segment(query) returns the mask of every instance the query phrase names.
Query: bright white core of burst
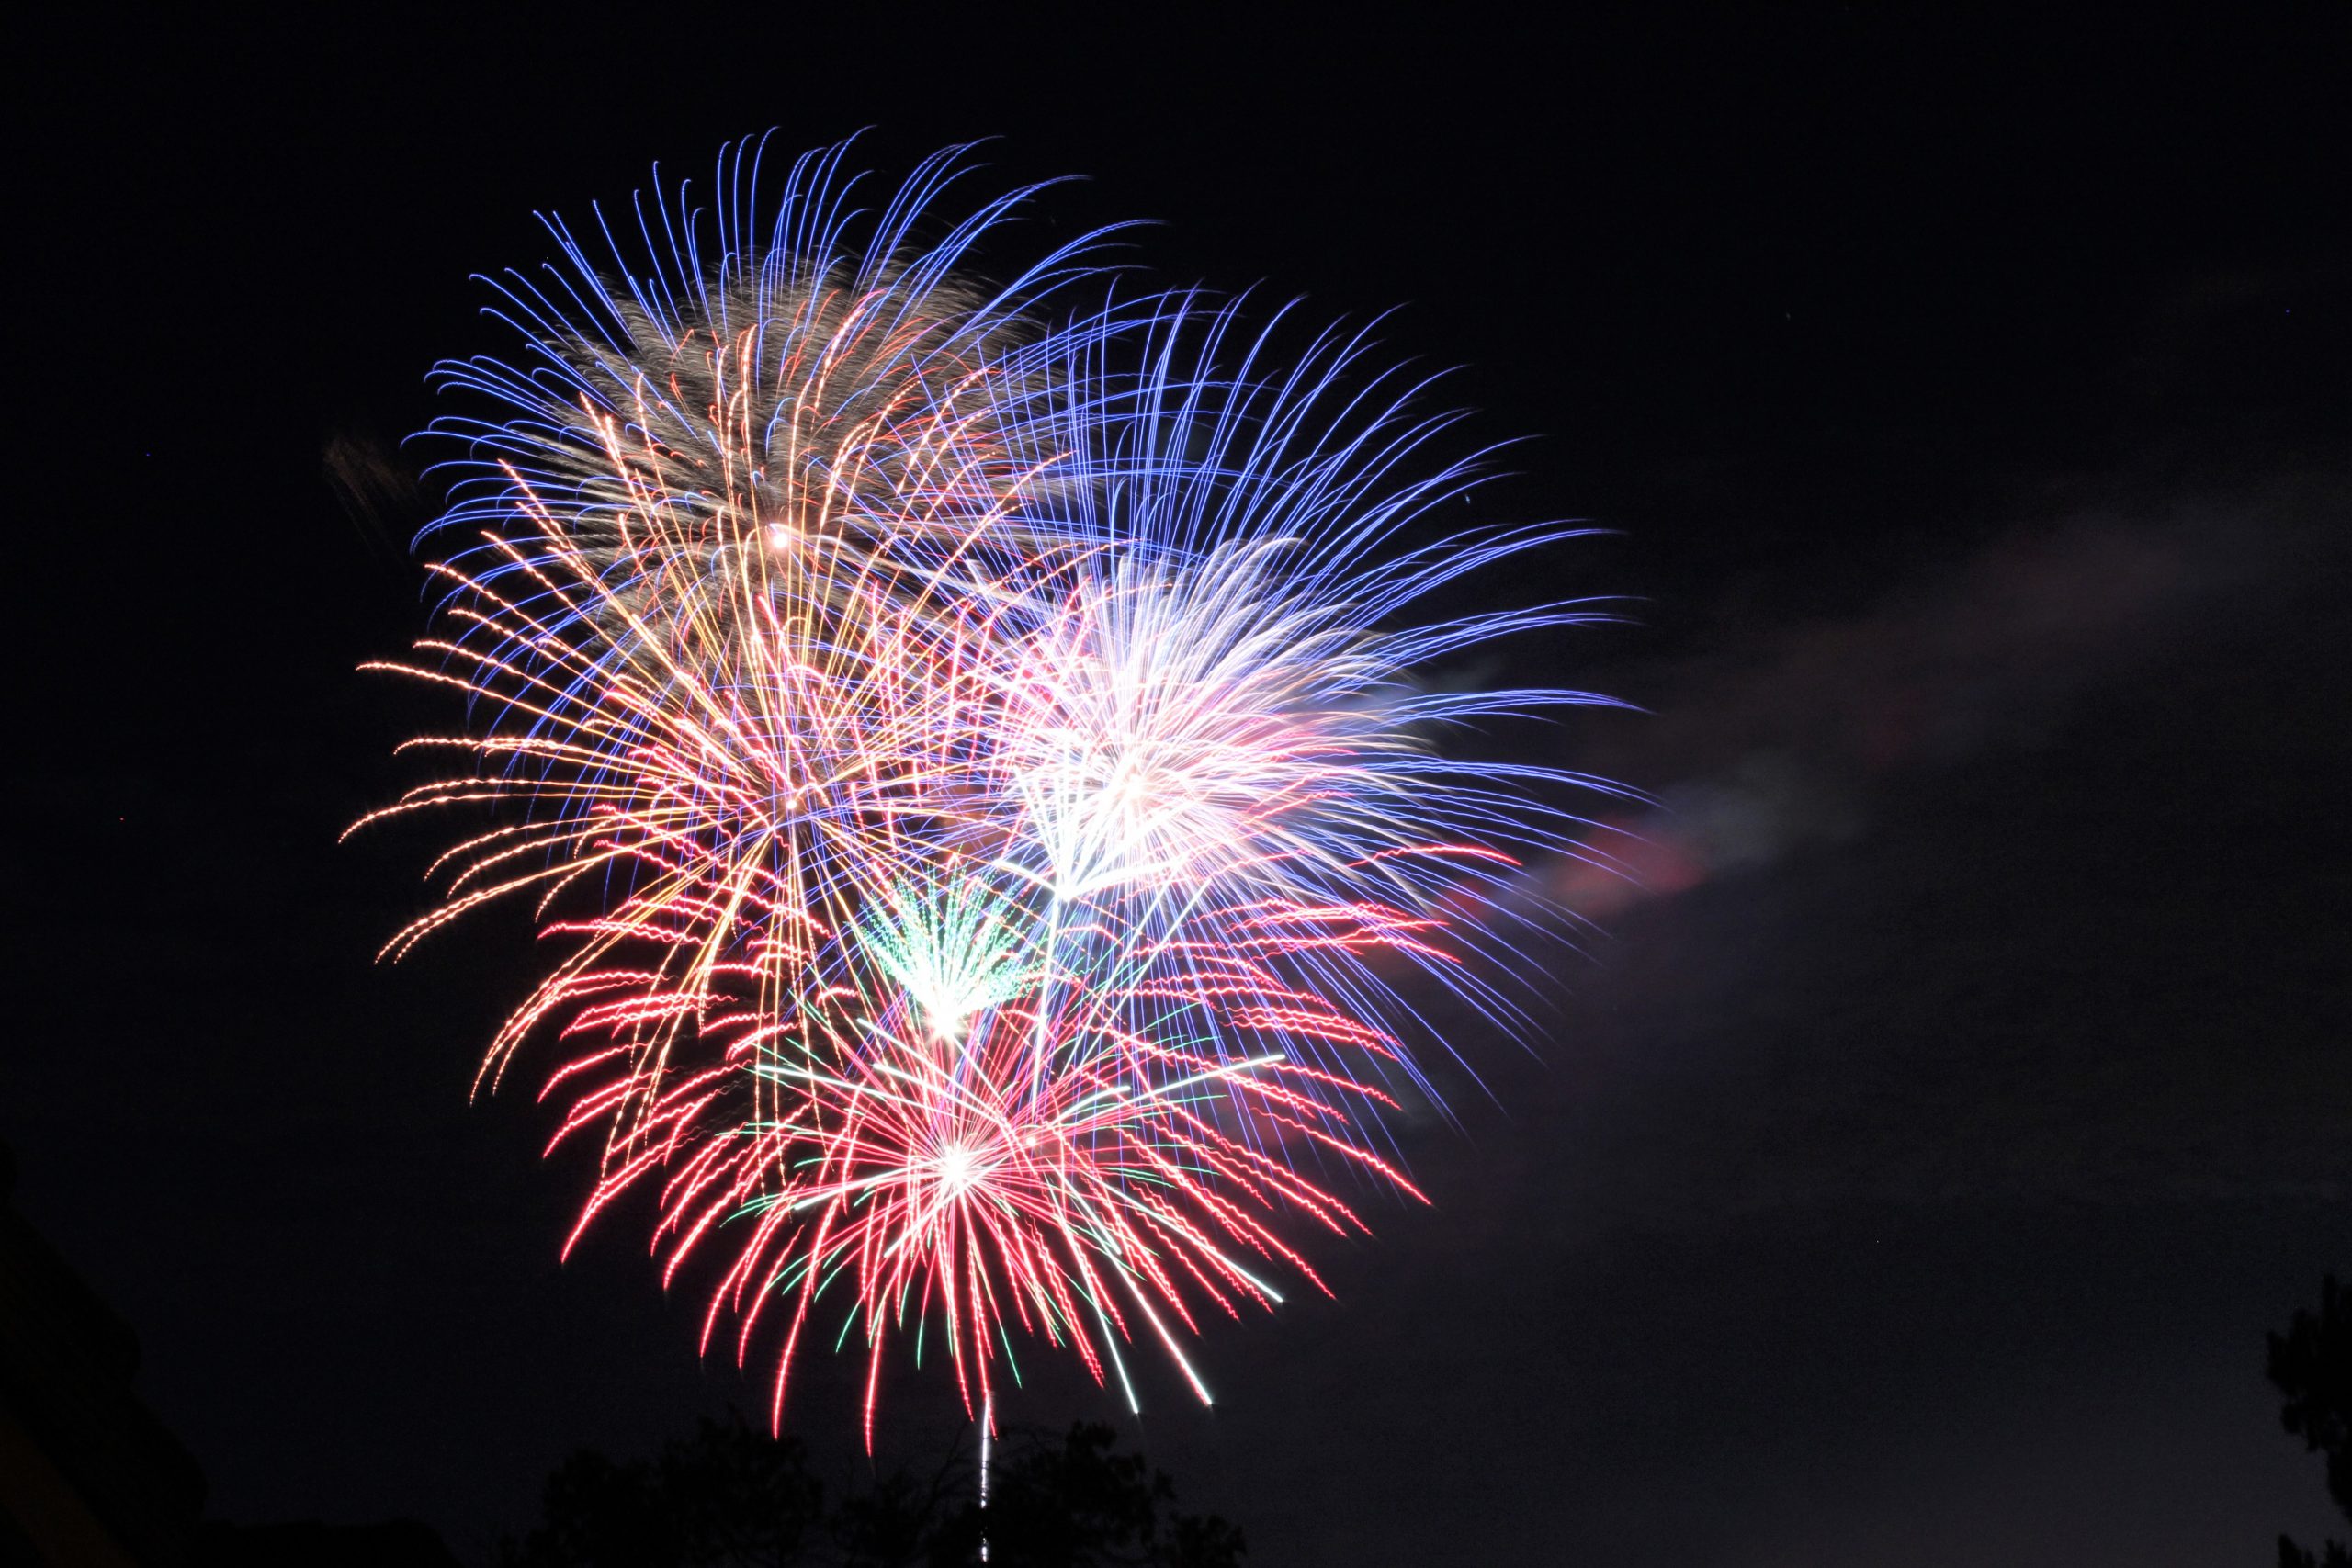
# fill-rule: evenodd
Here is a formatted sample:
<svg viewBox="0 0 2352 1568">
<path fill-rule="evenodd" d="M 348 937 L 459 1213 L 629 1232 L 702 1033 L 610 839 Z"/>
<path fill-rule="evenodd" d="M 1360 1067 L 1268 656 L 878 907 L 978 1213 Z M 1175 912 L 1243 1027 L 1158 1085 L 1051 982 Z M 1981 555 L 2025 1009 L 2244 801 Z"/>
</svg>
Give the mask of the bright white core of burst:
<svg viewBox="0 0 2352 1568">
<path fill-rule="evenodd" d="M 939 1157 L 940 1181 L 949 1196 L 959 1196 L 969 1190 L 978 1178 L 978 1162 L 972 1150 L 961 1143 L 952 1143 L 943 1148 Z"/>
</svg>

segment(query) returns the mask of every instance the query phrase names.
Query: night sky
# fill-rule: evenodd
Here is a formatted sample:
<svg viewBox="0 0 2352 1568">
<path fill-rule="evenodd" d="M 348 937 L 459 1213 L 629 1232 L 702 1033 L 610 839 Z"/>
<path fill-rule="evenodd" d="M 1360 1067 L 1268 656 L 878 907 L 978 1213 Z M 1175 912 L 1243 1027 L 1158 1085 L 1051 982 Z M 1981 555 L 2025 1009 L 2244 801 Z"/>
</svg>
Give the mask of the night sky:
<svg viewBox="0 0 2352 1568">
<path fill-rule="evenodd" d="M 523 924 L 492 917 L 381 969 L 370 955 L 425 899 L 421 837 L 335 838 L 407 777 L 389 750 L 452 709 L 353 669 L 401 649 L 424 619 L 399 439 L 431 417 L 428 365 L 508 344 L 468 275 L 548 254 L 531 218 L 707 168 L 721 141 L 774 126 L 787 151 L 873 127 L 861 161 L 894 174 L 936 145 L 984 136 L 1005 180 L 1084 174 L 1038 211 L 1047 236 L 1136 216 L 1151 275 L 1369 316 L 1396 355 L 1442 368 L 1480 441 L 1526 436 L 1482 516 L 1585 518 L 1615 536 L 1559 547 L 1518 592 L 1628 594 L 1631 623 L 1521 645 L 1487 679 L 1605 689 L 1648 712 L 1581 714 L 1529 746 L 1651 793 L 1640 889 L 1542 868 L 1599 926 L 1547 960 L 1545 1039 L 1456 1038 L 1487 1079 L 1403 1132 L 1429 1210 L 1372 1202 L 1376 1239 L 1317 1251 L 1337 1294 L 1207 1334 L 1211 1412 L 1156 1375 L 1140 1424 L 1067 1369 L 1046 1372 L 1016 1419 L 1109 1418 L 1271 1564 L 2177 1565 L 2268 1561 L 2276 1533 L 2325 1530 L 2320 1469 L 2278 1427 L 2261 1338 L 2352 1263 L 2352 121 L 2344 7 L 1941 28 L 1841 9 L 1541 34 L 1454 21 L 1299 27 L 1105 8 L 958 31 L 897 14 L 813 24 L 767 6 L 716 28 L 650 12 L 628 29 L 508 26 L 492 9 L 333 34 L 146 25 L 18 42 L 10 559 L 13 956 L 0 1123 L 22 1167 L 17 1202 L 138 1331 L 143 1395 L 199 1459 L 222 1518 L 427 1519 L 469 1559 L 530 1519 L 543 1473 L 578 1444 L 635 1454 L 765 1386 L 694 1355 L 694 1295 L 664 1299 L 627 1222 L 554 1258 L 587 1172 L 536 1155 L 548 1122 L 524 1092 L 469 1106 L 472 1066 L 536 960 Z M 911 1454 L 951 1426 L 952 1384 L 902 1374 L 884 1438 Z M 831 1366 L 792 1421 L 831 1475 L 860 1463 Z"/>
</svg>

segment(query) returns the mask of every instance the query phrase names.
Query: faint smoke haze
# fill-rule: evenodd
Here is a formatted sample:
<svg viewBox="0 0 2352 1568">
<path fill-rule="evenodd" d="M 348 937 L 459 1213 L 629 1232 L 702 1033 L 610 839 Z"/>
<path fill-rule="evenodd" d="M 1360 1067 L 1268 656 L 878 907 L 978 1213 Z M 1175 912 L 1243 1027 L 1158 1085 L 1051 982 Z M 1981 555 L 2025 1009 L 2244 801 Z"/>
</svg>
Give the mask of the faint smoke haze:
<svg viewBox="0 0 2352 1568">
<path fill-rule="evenodd" d="M 1565 859 L 1538 871 L 1546 891 L 1579 916 L 1602 922 L 1646 899 L 1678 894 L 1711 878 L 1766 867 L 1813 846 L 1848 840 L 1868 829 L 1874 794 L 1887 780 L 2001 750 L 2037 749 L 2104 683 L 2135 675 L 2214 617 L 2267 614 L 2299 591 L 2300 576 L 2337 556 L 2337 531 L 2352 515 L 2341 483 L 2310 477 L 2191 502 L 2075 509 L 2049 523 L 2014 526 L 1956 563 L 1917 573 L 1855 616 L 1763 626 L 1721 640 L 1711 650 L 1626 672 L 1648 716 L 1621 728 L 1581 767 L 1649 789 L 1654 809 L 1602 814 L 1609 831 L 1593 840 L 1616 866 Z"/>
</svg>

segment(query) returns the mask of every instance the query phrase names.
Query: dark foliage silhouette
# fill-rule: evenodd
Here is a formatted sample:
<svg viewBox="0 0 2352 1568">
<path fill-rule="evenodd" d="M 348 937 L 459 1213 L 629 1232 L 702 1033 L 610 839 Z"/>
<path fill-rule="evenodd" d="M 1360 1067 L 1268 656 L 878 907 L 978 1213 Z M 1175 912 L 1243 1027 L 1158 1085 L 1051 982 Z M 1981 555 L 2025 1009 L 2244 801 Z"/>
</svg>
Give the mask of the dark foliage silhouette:
<svg viewBox="0 0 2352 1568">
<path fill-rule="evenodd" d="M 337 1568 L 459 1568 L 459 1561 L 432 1528 L 413 1519 L 358 1525 L 303 1521 L 242 1525 L 209 1519 L 200 1526 L 185 1558 L 186 1568 L 318 1568 L 326 1563 Z M 0 1553 L 0 1564 L 10 1561 Z"/>
<path fill-rule="evenodd" d="M 2345 1291 L 2332 1274 L 2324 1280 L 2319 1312 L 2297 1311 L 2287 1333 L 2268 1335 L 2268 1376 L 2284 1399 L 2281 1419 L 2288 1432 L 2304 1438 L 2307 1450 L 2325 1453 L 2328 1492 L 2348 1518 L 2352 1520 L 2352 1291 Z M 2279 1568 L 2352 1568 L 2352 1549 L 2333 1540 L 2317 1553 L 2281 1535 L 2278 1545 Z"/>
<path fill-rule="evenodd" d="M 548 1477 L 538 1527 L 503 1548 L 503 1568 L 960 1568 L 986 1561 L 989 1568 L 1239 1568 L 1245 1549 L 1241 1531 L 1222 1517 L 1177 1512 L 1172 1483 L 1139 1456 L 1119 1453 L 1110 1428 L 1081 1423 L 1061 1438 L 1017 1433 L 999 1452 L 987 1508 L 979 1507 L 968 1452 L 951 1452 L 924 1477 L 902 1469 L 847 1493 L 831 1507 L 798 1442 L 774 1439 L 739 1417 L 702 1423 L 695 1438 L 669 1442 L 653 1460 L 621 1463 L 591 1450 L 575 1453 Z"/>
<path fill-rule="evenodd" d="M 653 1461 L 621 1463 L 586 1449 L 566 1460 L 547 1481 L 541 1525 L 520 1542 L 508 1542 L 503 1557 L 508 1568 L 762 1568 L 817 1561 L 808 1551 L 826 1529 L 821 1484 L 808 1471 L 799 1443 L 771 1439 L 735 1416 L 726 1422 L 705 1420 L 693 1438 L 671 1441 Z"/>
<path fill-rule="evenodd" d="M 846 1568 L 916 1568 L 928 1562 L 930 1543 L 941 1519 L 950 1511 L 950 1497 L 971 1484 L 957 1454 L 933 1472 L 928 1483 L 921 1483 L 904 1470 L 884 1477 L 867 1490 L 845 1497 L 831 1517 L 830 1531 L 840 1562 Z"/>
<path fill-rule="evenodd" d="M 979 1561 L 980 1543 L 987 1542 L 989 1568 L 1227 1568 L 1240 1563 L 1245 1549 L 1241 1531 L 1220 1517 L 1175 1513 L 1173 1485 L 1165 1474 L 1150 1470 L 1143 1457 L 1116 1453 L 1111 1428 L 1080 1423 L 1057 1443 L 1035 1435 L 1017 1441 L 992 1477 L 988 1506 L 967 1501 L 933 1537 L 930 1558 L 933 1568 L 956 1568 Z"/>
</svg>

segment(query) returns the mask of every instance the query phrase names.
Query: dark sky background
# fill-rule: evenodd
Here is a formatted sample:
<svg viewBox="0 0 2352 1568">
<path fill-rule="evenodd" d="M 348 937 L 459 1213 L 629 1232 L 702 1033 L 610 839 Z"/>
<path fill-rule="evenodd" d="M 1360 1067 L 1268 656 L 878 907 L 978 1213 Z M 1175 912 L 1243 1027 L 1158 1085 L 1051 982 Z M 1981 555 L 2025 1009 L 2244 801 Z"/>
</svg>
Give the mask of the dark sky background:
<svg viewBox="0 0 2352 1568">
<path fill-rule="evenodd" d="M 581 1442 L 630 1454 L 760 1389 L 692 1352 L 692 1299 L 664 1300 L 626 1224 L 554 1261 L 584 1172 L 535 1156 L 546 1123 L 525 1094 L 468 1107 L 470 1067 L 535 959 L 520 926 L 491 919 L 390 970 L 369 956 L 424 897 L 416 840 L 334 841 L 401 778 L 389 748 L 448 710 L 352 671 L 421 626 L 411 499 L 354 514 L 326 479 L 326 453 L 388 449 L 433 411 L 420 378 L 435 357 L 505 346 L 467 274 L 547 254 L 529 218 L 706 168 L 722 140 L 774 125 L 789 150 L 872 126 L 870 166 L 985 134 L 1006 177 L 1086 174 L 1046 209 L 1061 227 L 1141 215 L 1157 274 L 1394 318 L 1395 351 L 1444 366 L 1481 438 L 1532 435 L 1489 516 L 1577 515 L 1623 533 L 1553 557 L 1559 588 L 1640 596 L 1637 623 L 1521 649 L 1509 676 L 1601 687 L 1651 711 L 1578 717 L 1544 744 L 1657 795 L 1640 893 L 1544 868 L 1603 928 L 1555 964 L 1540 1061 L 1500 1041 L 1462 1040 L 1497 1091 L 1405 1136 L 1433 1210 L 1376 1212 L 1377 1240 L 1317 1252 L 1339 1297 L 1208 1334 L 1212 1412 L 1158 1379 L 1142 1422 L 1057 1371 L 1015 1416 L 1113 1417 L 1198 1503 L 1242 1523 L 1262 1564 L 1706 1564 L 1733 1568 L 2267 1562 L 2275 1532 L 2325 1528 L 2320 1471 L 2278 1427 L 2261 1338 L 2352 1261 L 2351 715 L 2352 135 L 2343 6 L 1963 26 L 1847 8 L 1544 32 L 1446 18 L 1319 28 L 1102 9 L 960 30 L 905 16 L 752 6 L 718 29 L 649 12 L 626 29 L 508 25 L 492 8 L 321 33 L 146 22 L 17 42 L 11 527 L 14 973 L 0 1097 L 24 1208 L 139 1331 L 144 1394 L 201 1460 L 223 1517 L 426 1518 L 469 1557 L 530 1517 L 547 1468 Z M 884 1440 L 915 1452 L 948 1422 L 940 1379 L 901 1377 Z M 821 1373 L 794 1423 L 831 1474 L 857 1462 Z"/>
</svg>

